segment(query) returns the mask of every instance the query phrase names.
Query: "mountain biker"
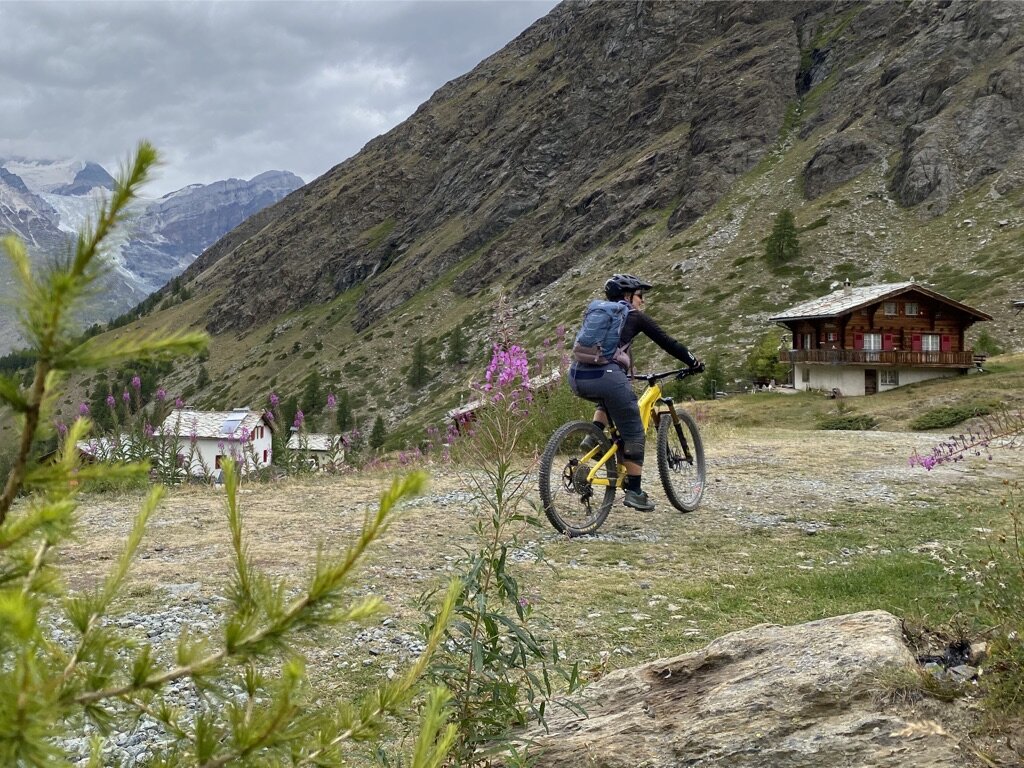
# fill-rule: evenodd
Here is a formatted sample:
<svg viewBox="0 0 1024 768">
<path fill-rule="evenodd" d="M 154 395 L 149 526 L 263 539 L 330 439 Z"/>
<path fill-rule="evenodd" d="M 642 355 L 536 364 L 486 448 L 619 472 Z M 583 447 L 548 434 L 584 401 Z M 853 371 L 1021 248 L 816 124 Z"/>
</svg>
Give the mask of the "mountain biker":
<svg viewBox="0 0 1024 768">
<path fill-rule="evenodd" d="M 633 371 L 632 342 L 638 334 L 643 333 L 666 352 L 690 367 L 696 367 L 701 363 L 684 345 L 667 334 L 644 312 L 645 292 L 654 286 L 630 274 L 615 274 L 604 283 L 604 293 L 609 301 L 626 301 L 630 306 L 621 331 L 618 347 L 625 352 L 628 366 L 615 361 L 602 365 L 573 362 L 569 370 L 569 385 L 576 396 L 598 403 L 593 419 L 599 429 L 606 429 L 610 417 L 623 439 L 623 463 L 626 469 L 624 505 L 642 511 L 652 511 L 655 507 L 641 487 L 645 442 L 645 434 L 639 410 L 637 396 L 627 375 Z M 589 436 L 582 447 L 589 449 L 597 444 Z"/>
</svg>

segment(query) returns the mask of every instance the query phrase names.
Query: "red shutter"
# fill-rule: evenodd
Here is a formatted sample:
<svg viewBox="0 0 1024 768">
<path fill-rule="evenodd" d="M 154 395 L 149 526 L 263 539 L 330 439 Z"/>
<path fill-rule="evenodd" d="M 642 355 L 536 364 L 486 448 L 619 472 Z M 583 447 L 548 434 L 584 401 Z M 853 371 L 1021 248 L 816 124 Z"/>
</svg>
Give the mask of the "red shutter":
<svg viewBox="0 0 1024 768">
<path fill-rule="evenodd" d="M 894 349 L 894 345 L 893 334 L 889 333 L 883 334 L 882 345 L 882 349 L 886 351 Z"/>
<path fill-rule="evenodd" d="M 940 339 L 940 348 L 942 352 L 951 352 L 951 336 L 947 335 L 942 335 Z"/>
<path fill-rule="evenodd" d="M 921 334 L 916 333 L 912 335 L 911 350 L 919 352 L 922 350 L 922 338 Z"/>
<path fill-rule="evenodd" d="M 854 332 L 854 349 L 858 350 L 862 350 L 864 347 L 864 334 L 860 332 Z"/>
</svg>

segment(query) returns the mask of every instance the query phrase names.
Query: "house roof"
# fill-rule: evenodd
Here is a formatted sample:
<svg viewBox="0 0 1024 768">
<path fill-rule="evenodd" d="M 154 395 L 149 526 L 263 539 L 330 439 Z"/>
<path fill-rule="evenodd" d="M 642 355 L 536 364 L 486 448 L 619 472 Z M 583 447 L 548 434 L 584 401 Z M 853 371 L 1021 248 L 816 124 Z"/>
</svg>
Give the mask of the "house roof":
<svg viewBox="0 0 1024 768">
<path fill-rule="evenodd" d="M 246 409 L 236 409 L 229 411 L 201 411 L 189 409 L 173 409 L 161 424 L 161 431 L 170 433 L 176 431 L 181 435 L 190 436 L 194 432 L 197 437 L 202 438 L 221 439 L 239 436 L 243 427 L 251 433 L 254 428 L 263 424 L 273 427 L 271 423 L 265 419 L 263 413 Z"/>
<path fill-rule="evenodd" d="M 768 320 L 779 323 L 795 320 L 827 318 L 836 317 L 850 313 L 862 307 L 894 297 L 910 291 L 918 292 L 954 307 L 978 320 L 992 320 L 991 316 L 979 310 L 967 306 L 913 281 L 907 282 L 889 283 L 864 286 L 850 286 L 849 289 L 841 288 L 825 296 L 807 301 L 790 308 Z"/>
<path fill-rule="evenodd" d="M 329 452 L 336 449 L 341 441 L 341 436 L 318 433 L 308 433 L 303 436 L 304 449 L 311 451 Z M 288 440 L 287 447 L 292 450 L 298 450 L 302 449 L 298 433 L 292 433 Z"/>
</svg>

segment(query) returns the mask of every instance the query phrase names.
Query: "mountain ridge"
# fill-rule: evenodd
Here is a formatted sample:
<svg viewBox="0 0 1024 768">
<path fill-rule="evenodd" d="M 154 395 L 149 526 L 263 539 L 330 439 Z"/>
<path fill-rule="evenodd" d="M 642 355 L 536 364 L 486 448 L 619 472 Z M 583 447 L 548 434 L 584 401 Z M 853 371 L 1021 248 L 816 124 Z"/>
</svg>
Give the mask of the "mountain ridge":
<svg viewBox="0 0 1024 768">
<path fill-rule="evenodd" d="M 564 3 L 471 71 L 443 86 L 406 121 L 215 243 L 182 275 L 194 298 L 140 320 L 140 328 L 187 321 L 214 333 L 205 399 L 254 400 L 267 385 L 297 391 L 311 371 L 354 390 L 369 413 L 383 408 L 393 424 L 412 412 L 431 419 L 461 397 L 465 370 L 435 362 L 436 383 L 413 392 L 403 382 L 409 347 L 422 337 L 436 362 L 444 359 L 453 328 L 462 326 L 483 355 L 495 297 L 502 291 L 513 296 L 519 332 L 535 343 L 559 324 L 570 325 L 610 271 L 637 271 L 658 283 L 652 313 L 704 354 L 717 350 L 736 368 L 758 336 L 779 331 L 766 322 L 772 311 L 823 292 L 838 278 L 870 283 L 916 278 L 996 316 L 992 329 L 1011 349 L 1024 346 L 1006 300 L 1024 294 L 1016 252 L 1024 225 L 1024 6 L 1012 3 L 850 3 Z M 772 268 L 763 259 L 763 241 L 781 207 L 794 209 L 805 254 L 801 262 Z M 187 365 L 176 375 L 186 385 L 196 368 Z"/>
</svg>

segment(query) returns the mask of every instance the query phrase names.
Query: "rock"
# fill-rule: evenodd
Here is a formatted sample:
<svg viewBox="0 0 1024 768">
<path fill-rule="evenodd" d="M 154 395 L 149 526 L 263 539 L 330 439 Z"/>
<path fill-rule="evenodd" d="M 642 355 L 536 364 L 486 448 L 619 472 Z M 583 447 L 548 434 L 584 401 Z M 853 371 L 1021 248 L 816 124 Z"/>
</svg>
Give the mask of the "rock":
<svg viewBox="0 0 1024 768">
<path fill-rule="evenodd" d="M 879 144 L 858 131 L 847 131 L 826 138 L 804 168 L 804 194 L 807 199 L 814 199 L 834 189 L 840 185 L 854 178 L 882 157 L 882 149 Z"/>
<path fill-rule="evenodd" d="M 536 727 L 522 734 L 524 741 L 533 741 L 530 751 L 545 768 L 588 766 L 592 768 L 674 768 L 685 765 L 726 765 L 731 767 L 832 766 L 927 768 L 962 766 L 964 760 L 957 743 L 938 723 L 922 721 L 879 707 L 880 675 L 917 668 L 916 661 L 904 643 L 899 619 L 885 612 L 870 611 L 788 627 L 762 625 L 721 637 L 699 651 L 613 672 L 590 686 L 574 702 L 586 711 L 586 717 L 564 708 L 549 708 L 548 732 Z"/>
</svg>

